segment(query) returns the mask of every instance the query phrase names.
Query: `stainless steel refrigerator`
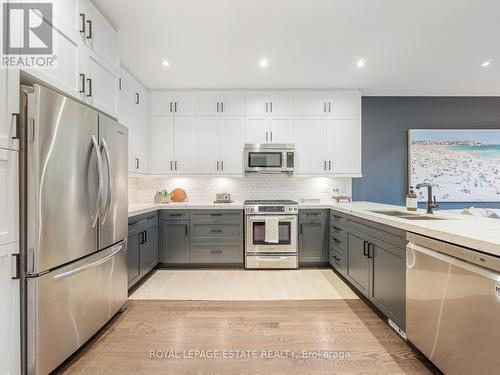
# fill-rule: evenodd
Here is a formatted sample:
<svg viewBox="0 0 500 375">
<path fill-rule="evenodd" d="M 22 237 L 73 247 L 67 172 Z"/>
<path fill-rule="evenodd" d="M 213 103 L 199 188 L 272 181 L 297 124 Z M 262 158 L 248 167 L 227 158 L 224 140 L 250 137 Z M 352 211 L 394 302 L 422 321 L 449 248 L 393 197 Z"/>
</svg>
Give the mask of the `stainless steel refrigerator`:
<svg viewBox="0 0 500 375">
<path fill-rule="evenodd" d="M 127 129 L 112 119 L 81 103 L 36 83 L 33 87 L 21 86 L 21 135 L 21 242 L 24 273 L 24 347 L 25 369 L 28 374 L 47 374 L 58 366 L 88 340 L 116 313 L 127 304 L 126 242 L 128 225 L 128 177 L 127 170 L 128 134 Z"/>
</svg>

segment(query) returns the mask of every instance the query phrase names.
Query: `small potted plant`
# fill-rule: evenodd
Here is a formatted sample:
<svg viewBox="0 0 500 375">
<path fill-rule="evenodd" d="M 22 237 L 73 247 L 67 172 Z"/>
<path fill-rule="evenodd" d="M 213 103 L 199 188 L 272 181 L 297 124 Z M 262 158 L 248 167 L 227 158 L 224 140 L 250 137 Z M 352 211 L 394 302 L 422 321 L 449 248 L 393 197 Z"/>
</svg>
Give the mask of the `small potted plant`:
<svg viewBox="0 0 500 375">
<path fill-rule="evenodd" d="M 158 203 L 169 203 L 170 199 L 170 192 L 169 192 L 166 190 L 160 190 L 162 191 L 158 191 L 155 196 L 155 202 Z"/>
</svg>

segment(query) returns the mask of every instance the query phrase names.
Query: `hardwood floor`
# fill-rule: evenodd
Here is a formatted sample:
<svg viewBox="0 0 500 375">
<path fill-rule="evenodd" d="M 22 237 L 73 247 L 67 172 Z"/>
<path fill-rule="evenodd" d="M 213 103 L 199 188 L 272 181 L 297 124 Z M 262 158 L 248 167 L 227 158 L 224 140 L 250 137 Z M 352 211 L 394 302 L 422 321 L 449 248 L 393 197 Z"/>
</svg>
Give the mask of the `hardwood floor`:
<svg viewBox="0 0 500 375">
<path fill-rule="evenodd" d="M 246 374 L 429 374 L 436 370 L 426 368 L 426 361 L 414 353 L 362 300 L 269 301 L 130 301 L 127 310 L 116 318 L 58 373 L 66 374 Z M 220 357 L 232 354 L 233 358 L 201 358 L 214 353 L 218 351 Z M 157 358 L 163 355 L 175 355 L 180 358 Z"/>
</svg>

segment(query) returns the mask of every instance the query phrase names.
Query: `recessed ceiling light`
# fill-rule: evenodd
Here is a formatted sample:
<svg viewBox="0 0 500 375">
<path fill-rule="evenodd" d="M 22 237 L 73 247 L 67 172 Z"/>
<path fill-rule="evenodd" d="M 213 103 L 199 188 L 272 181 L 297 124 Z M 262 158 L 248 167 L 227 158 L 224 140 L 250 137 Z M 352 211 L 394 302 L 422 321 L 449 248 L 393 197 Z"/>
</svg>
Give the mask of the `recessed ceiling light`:
<svg viewBox="0 0 500 375">
<path fill-rule="evenodd" d="M 487 61 L 483 61 L 480 65 L 480 67 L 485 68 L 491 65 L 491 60 L 485 60 Z"/>
<path fill-rule="evenodd" d="M 259 62 L 259 65 L 264 68 L 267 67 L 268 67 L 269 63 L 269 61 L 267 59 L 263 58 L 261 58 Z"/>
<path fill-rule="evenodd" d="M 162 64 L 164 67 L 168 67 L 169 66 L 169 62 L 166 60 L 164 60 L 163 59 Z"/>
<path fill-rule="evenodd" d="M 361 58 L 357 60 L 356 65 L 359 68 L 361 68 L 365 66 L 366 60 L 363 58 Z"/>
</svg>

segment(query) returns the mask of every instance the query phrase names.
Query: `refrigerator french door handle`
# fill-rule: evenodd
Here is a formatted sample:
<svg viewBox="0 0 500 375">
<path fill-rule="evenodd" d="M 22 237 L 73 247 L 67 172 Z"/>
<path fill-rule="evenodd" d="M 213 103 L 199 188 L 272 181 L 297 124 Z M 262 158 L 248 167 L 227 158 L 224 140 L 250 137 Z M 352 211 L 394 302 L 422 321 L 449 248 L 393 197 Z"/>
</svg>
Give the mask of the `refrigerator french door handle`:
<svg viewBox="0 0 500 375">
<path fill-rule="evenodd" d="M 96 204 L 95 211 L 91 219 L 91 223 L 92 227 L 95 227 L 97 223 L 99 217 L 99 213 L 102 199 L 103 189 L 103 171 L 102 158 L 99 147 L 98 142 L 95 136 L 93 134 L 92 139 L 93 150 L 96 152 L 98 171 L 98 188 L 96 200 Z"/>
<path fill-rule="evenodd" d="M 112 162 L 109 153 L 108 147 L 106 142 L 104 138 L 102 138 L 102 149 L 106 158 L 106 162 L 108 167 L 108 190 L 105 205 L 103 212 L 103 215 L 101 219 L 101 224 L 104 224 L 108 215 L 110 207 L 112 194 L 113 194 L 113 171 Z"/>
<path fill-rule="evenodd" d="M 121 251 L 124 246 L 125 245 L 122 244 L 115 246 L 113 252 L 107 255 L 102 258 L 90 263 L 77 268 L 72 269 L 68 271 L 58 274 L 53 277 L 53 280 L 59 281 L 67 278 L 86 270 L 97 266 L 104 263 L 115 255 L 120 251 Z"/>
</svg>

